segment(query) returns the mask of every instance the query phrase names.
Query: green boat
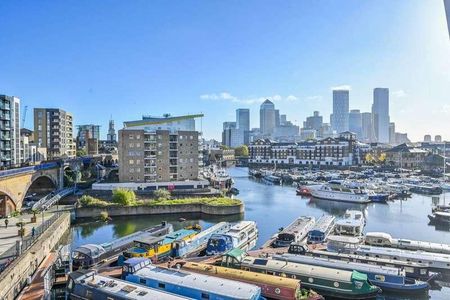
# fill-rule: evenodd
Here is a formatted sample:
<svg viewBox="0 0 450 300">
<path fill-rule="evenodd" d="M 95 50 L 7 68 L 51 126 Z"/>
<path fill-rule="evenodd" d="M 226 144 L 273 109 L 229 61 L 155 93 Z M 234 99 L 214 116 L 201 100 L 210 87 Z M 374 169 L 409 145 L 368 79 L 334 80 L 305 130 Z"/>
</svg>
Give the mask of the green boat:
<svg viewBox="0 0 450 300">
<path fill-rule="evenodd" d="M 380 288 L 370 284 L 366 274 L 361 273 L 354 271 L 347 271 L 315 266 L 276 260 L 268 258 L 257 258 L 249 256 L 243 251 L 239 249 L 233 249 L 222 256 L 221 265 L 226 267 L 239 268 L 243 270 L 296 279 L 301 281 L 302 287 L 312 289 L 324 296 L 343 299 L 368 299 L 375 298 L 377 294 L 381 292 Z"/>
</svg>

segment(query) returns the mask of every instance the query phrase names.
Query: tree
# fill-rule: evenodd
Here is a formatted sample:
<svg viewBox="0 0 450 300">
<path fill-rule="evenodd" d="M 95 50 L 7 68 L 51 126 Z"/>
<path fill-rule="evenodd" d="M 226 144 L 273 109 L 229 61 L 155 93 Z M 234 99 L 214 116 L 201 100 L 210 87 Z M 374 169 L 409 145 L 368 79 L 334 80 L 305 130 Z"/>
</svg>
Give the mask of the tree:
<svg viewBox="0 0 450 300">
<path fill-rule="evenodd" d="M 112 198 L 113 202 L 117 203 L 121 205 L 128 206 L 134 205 L 136 202 L 136 196 L 134 192 L 134 191 L 127 189 L 122 188 L 118 188 L 118 189 L 113 190 L 113 196 Z"/>
<path fill-rule="evenodd" d="M 76 155 L 77 157 L 86 156 L 87 154 L 86 150 L 84 149 L 80 149 L 76 151 Z"/>
<path fill-rule="evenodd" d="M 249 155 L 249 150 L 247 146 L 246 145 L 242 145 L 236 148 L 235 149 L 235 156 L 241 157 L 242 156 L 246 157 L 247 156 Z"/>
<path fill-rule="evenodd" d="M 169 191 L 165 189 L 158 189 L 154 192 L 154 196 L 155 196 L 157 200 L 165 200 L 169 199 L 171 195 L 170 191 Z"/>
</svg>

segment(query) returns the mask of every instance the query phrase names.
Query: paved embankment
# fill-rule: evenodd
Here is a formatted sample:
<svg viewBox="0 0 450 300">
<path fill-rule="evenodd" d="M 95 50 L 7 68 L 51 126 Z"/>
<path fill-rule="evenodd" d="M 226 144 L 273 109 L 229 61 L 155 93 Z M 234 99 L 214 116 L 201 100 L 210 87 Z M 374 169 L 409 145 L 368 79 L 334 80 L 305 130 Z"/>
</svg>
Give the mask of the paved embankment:
<svg viewBox="0 0 450 300">
<path fill-rule="evenodd" d="M 194 213 L 200 213 L 210 215 L 232 215 L 244 213 L 244 204 L 242 203 L 237 205 L 225 206 L 216 206 L 198 203 L 199 204 L 185 204 L 163 205 L 151 205 L 153 206 L 146 205 L 128 206 L 90 207 L 78 207 L 76 210 L 76 218 L 96 218 L 100 216 L 101 212 L 107 212 L 110 217 L 117 216 L 151 215 L 171 214 Z"/>
<path fill-rule="evenodd" d="M 64 212 L 49 226 L 47 230 L 38 237 L 31 246 L 12 262 L 8 266 L 1 274 L 0 279 L 0 299 L 5 300 L 14 299 L 26 284 L 28 279 L 38 268 L 41 263 L 58 243 L 64 234 L 70 227 L 70 213 Z"/>
</svg>

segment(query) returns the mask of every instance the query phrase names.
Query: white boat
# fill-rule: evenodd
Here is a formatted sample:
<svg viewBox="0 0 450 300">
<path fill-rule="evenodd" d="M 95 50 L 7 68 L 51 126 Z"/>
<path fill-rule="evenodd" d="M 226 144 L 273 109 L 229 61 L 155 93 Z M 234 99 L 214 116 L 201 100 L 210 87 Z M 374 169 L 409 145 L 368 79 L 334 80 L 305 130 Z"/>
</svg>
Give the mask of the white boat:
<svg viewBox="0 0 450 300">
<path fill-rule="evenodd" d="M 274 247 L 287 247 L 294 242 L 298 243 L 305 239 L 308 233 L 313 227 L 315 223 L 315 218 L 311 216 L 300 216 L 293 222 L 285 228 L 280 232 L 278 234 L 276 239 L 273 244 Z"/>
<path fill-rule="evenodd" d="M 339 235 L 345 235 L 358 237 L 362 236 L 365 225 L 365 219 L 363 214 L 361 211 L 351 210 L 347 210 L 345 214 L 343 219 L 336 221 L 335 226 L 335 233 Z"/>
<path fill-rule="evenodd" d="M 347 202 L 356 203 L 360 203 L 362 204 L 370 202 L 368 194 L 362 190 L 358 189 L 353 189 L 340 185 L 336 185 L 326 184 L 328 185 L 323 185 L 316 188 L 311 188 L 310 192 L 312 196 L 316 198 L 334 201 Z"/>
<path fill-rule="evenodd" d="M 441 182 L 440 187 L 444 190 L 449 191 L 450 189 L 450 182 Z"/>
<path fill-rule="evenodd" d="M 226 233 L 222 234 L 213 234 L 208 241 L 206 252 L 207 255 L 214 255 L 218 254 L 223 253 L 232 249 L 237 248 L 247 251 L 255 247 L 258 236 L 258 230 L 255 221 L 241 221 L 236 224 L 232 226 L 230 230 Z"/>
<path fill-rule="evenodd" d="M 439 272 L 444 272 L 448 274 L 450 273 L 450 255 L 444 254 L 434 253 L 422 251 L 416 251 L 404 250 L 392 248 L 388 248 L 369 246 L 359 246 L 358 248 L 351 250 L 346 253 L 351 253 L 364 256 L 371 257 L 388 259 L 399 260 L 409 262 L 425 263 L 433 270 Z"/>
<path fill-rule="evenodd" d="M 365 244 L 375 246 L 387 247 L 403 249 L 410 250 L 419 250 L 437 253 L 450 254 L 450 245 L 446 244 L 435 243 L 422 241 L 413 240 L 405 239 L 400 239 L 392 238 L 391 234 L 380 232 L 368 232 L 365 236 Z"/>
</svg>

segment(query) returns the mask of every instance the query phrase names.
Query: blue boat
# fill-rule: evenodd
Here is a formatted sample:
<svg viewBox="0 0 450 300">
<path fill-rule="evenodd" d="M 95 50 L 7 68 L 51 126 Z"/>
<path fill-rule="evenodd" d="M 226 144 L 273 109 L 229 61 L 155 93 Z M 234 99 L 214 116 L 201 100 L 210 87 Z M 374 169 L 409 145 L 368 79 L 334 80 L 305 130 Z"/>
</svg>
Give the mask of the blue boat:
<svg viewBox="0 0 450 300">
<path fill-rule="evenodd" d="M 223 234 L 229 231 L 231 227 L 231 223 L 227 222 L 220 222 L 203 231 L 191 238 L 186 240 L 184 239 L 179 239 L 173 242 L 172 243 L 170 256 L 175 257 L 185 257 L 189 255 L 199 254 L 201 252 L 206 249 L 208 241 L 213 234 Z"/>
<path fill-rule="evenodd" d="M 255 221 L 240 221 L 231 227 L 231 229 L 225 234 L 213 234 L 208 241 L 206 251 L 206 255 L 215 255 L 220 254 L 235 248 L 238 248 L 245 251 L 251 250 L 252 248 L 256 246 L 256 241 L 258 237 L 258 230 Z"/>
<path fill-rule="evenodd" d="M 405 277 L 405 271 L 398 268 L 372 265 L 361 263 L 336 260 L 325 258 L 291 254 L 273 255 L 273 259 L 277 260 L 304 264 L 350 271 L 355 271 L 366 274 L 370 283 L 379 287 L 384 291 L 387 291 L 399 293 L 424 293 L 430 288 L 429 283 Z"/>
<path fill-rule="evenodd" d="M 335 219 L 335 217 L 330 215 L 324 215 L 317 221 L 312 229 L 308 232 L 307 239 L 307 243 L 310 244 L 323 243 L 329 234 L 333 231 Z"/>
<path fill-rule="evenodd" d="M 202 274 L 186 272 L 175 269 L 169 269 L 153 266 L 150 260 L 143 258 L 136 258 L 125 261 L 122 272 L 122 278 L 127 281 L 186 297 L 197 299 L 220 300 L 235 300 L 240 299 L 257 300 L 264 299 L 261 295 L 261 288 L 254 285 Z"/>
<path fill-rule="evenodd" d="M 368 193 L 369 197 L 369 201 L 370 200 L 373 202 L 379 202 L 383 203 L 387 202 L 389 198 L 389 194 L 383 193 L 377 193 L 373 191 L 369 191 Z"/>
</svg>

